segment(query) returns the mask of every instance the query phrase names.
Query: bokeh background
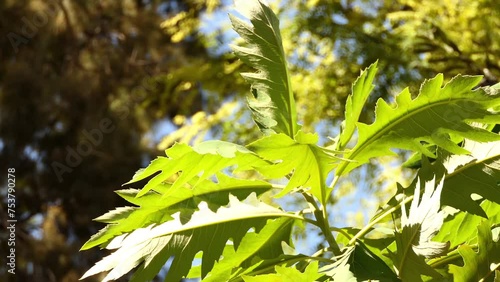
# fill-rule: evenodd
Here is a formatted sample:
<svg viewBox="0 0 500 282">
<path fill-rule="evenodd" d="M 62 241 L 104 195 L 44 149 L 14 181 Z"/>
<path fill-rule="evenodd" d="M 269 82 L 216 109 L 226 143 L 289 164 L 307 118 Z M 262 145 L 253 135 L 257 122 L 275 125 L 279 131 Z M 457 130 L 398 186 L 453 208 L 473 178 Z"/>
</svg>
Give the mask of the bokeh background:
<svg viewBox="0 0 500 282">
<path fill-rule="evenodd" d="M 136 171 L 177 141 L 193 143 L 215 138 L 243 144 L 260 136 L 244 104 L 249 87 L 237 73 L 249 70 L 230 52 L 229 43 L 237 37 L 230 29 L 227 13 L 233 11 L 232 1 L 214 0 L 122 0 L 0 0 L 0 194 L 1 250 L 0 281 L 75 281 L 106 253 L 98 250 L 79 252 L 79 247 L 103 226 L 91 220 L 123 203 L 113 191 L 129 180 Z M 500 80 L 500 6 L 496 0 L 422 0 L 418 1 L 360 0 L 323 1 L 317 0 L 268 1 L 280 17 L 285 48 L 288 55 L 300 120 L 306 131 L 319 131 L 322 136 L 335 136 L 343 115 L 343 104 L 359 71 L 379 59 L 379 70 L 374 94 L 363 116 L 365 122 L 372 120 L 374 104 L 379 97 L 389 100 L 407 85 L 415 95 L 422 80 L 442 72 L 448 80 L 458 73 L 484 75 L 482 85 L 492 85 Z M 357 171 L 332 198 L 332 208 L 343 205 L 333 221 L 342 224 L 362 223 L 368 219 L 366 213 L 346 212 L 345 206 L 364 207 L 364 211 L 374 209 L 390 195 L 393 181 L 403 175 L 388 159 L 387 166 L 369 166 Z M 16 168 L 16 276 L 9 275 L 4 261 L 7 250 L 7 168 Z"/>
</svg>

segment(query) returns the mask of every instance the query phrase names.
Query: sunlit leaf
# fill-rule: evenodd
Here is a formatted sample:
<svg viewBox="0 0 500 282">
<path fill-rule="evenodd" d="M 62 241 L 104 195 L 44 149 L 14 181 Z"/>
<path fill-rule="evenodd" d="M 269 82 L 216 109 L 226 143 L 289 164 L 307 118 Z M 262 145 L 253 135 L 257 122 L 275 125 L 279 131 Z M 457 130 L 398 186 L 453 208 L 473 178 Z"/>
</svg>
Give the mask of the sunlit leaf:
<svg viewBox="0 0 500 282">
<path fill-rule="evenodd" d="M 168 180 L 173 176 L 178 176 L 172 182 L 171 190 L 175 190 L 199 175 L 198 182 L 208 178 L 226 168 L 237 165 L 237 170 L 247 170 L 259 165 L 266 164 L 259 157 L 245 147 L 232 143 L 221 141 L 205 141 L 193 147 L 183 144 L 178 143 L 166 150 L 167 157 L 159 157 L 151 162 L 149 166 L 135 174 L 132 180 L 125 184 L 128 184 L 136 182 L 151 176 L 158 172 L 160 172 L 151 179 L 137 195 L 139 197 L 145 194 L 158 185 Z M 163 197 L 167 197 L 170 193 L 165 193 Z"/>
<path fill-rule="evenodd" d="M 283 133 L 291 137 L 295 136 L 298 130 L 295 102 L 291 86 L 290 76 L 287 69 L 286 59 L 283 48 L 278 19 L 269 7 L 259 1 L 236 1 L 236 10 L 248 18 L 253 25 L 249 25 L 235 16 L 229 15 L 234 29 L 244 40 L 246 44 L 232 45 L 232 49 L 241 60 L 258 71 L 257 73 L 242 73 L 244 78 L 251 83 L 252 93 L 248 98 L 248 104 L 253 113 L 254 120 L 264 133 Z"/>
<path fill-rule="evenodd" d="M 257 200 L 255 194 L 251 194 L 245 201 L 241 202 L 235 197 L 231 196 L 230 203 L 214 212 L 203 202 L 199 206 L 198 210 L 193 213 L 185 224 L 180 212 L 173 215 L 174 220 L 157 225 L 153 224 L 147 227 L 137 229 L 130 233 L 115 238 L 107 245 L 107 249 L 116 249 L 116 251 L 99 262 L 83 275 L 82 279 L 101 272 L 110 271 L 103 281 L 109 281 L 119 278 L 140 264 L 140 276 L 134 278 L 140 281 L 151 280 L 170 256 L 174 257 L 166 278 L 167 281 L 178 281 L 189 272 L 193 258 L 199 251 L 203 251 L 202 262 L 202 276 L 206 275 L 212 268 L 215 261 L 219 259 L 228 240 L 232 239 L 236 247 L 250 228 L 254 227 L 260 230 L 266 223 L 268 219 L 292 216 L 276 208 L 272 207 Z"/>
<path fill-rule="evenodd" d="M 161 196 L 170 189 L 172 185 L 164 184 L 157 185 L 153 190 L 138 198 L 137 195 L 140 190 L 132 189 L 120 190 L 116 191 L 120 196 L 129 202 L 140 207 L 133 207 L 119 208 L 95 219 L 98 221 L 111 223 L 94 235 L 83 245 L 82 250 L 88 249 L 106 243 L 114 237 L 154 223 L 158 224 L 172 219 L 171 215 L 179 211 L 195 210 L 201 201 L 206 202 L 210 207 L 214 206 L 217 207 L 228 204 L 230 194 L 236 196 L 242 200 L 252 193 L 259 195 L 271 189 L 271 184 L 262 181 L 252 180 L 242 180 L 228 177 L 222 174 L 218 174 L 217 179 L 217 183 L 207 180 L 203 180 L 193 189 L 185 187 L 181 187 L 165 199 Z M 118 212 L 119 216 L 110 217 Z M 193 182 L 197 183 L 196 178 Z"/>
<path fill-rule="evenodd" d="M 471 126 L 468 122 L 473 121 L 487 123 L 493 123 L 500 122 L 500 116 L 497 109 L 493 110 L 500 102 L 500 91 L 480 89 L 472 90 L 482 79 L 478 76 L 457 76 L 443 86 L 443 78 L 441 74 L 424 82 L 417 97 L 413 100 L 408 89 L 403 90 L 396 98 L 396 104 L 392 107 L 382 100 L 378 101 L 376 109 L 376 120 L 371 124 L 358 123 L 359 140 L 356 146 L 348 153 L 344 157 L 353 161 L 341 163 L 336 171 L 337 175 L 342 175 L 378 156 L 395 155 L 390 149 L 395 148 L 417 151 L 429 157 L 436 157 L 435 153 L 429 150 L 427 144 L 434 144 L 452 153 L 463 154 L 469 152 L 453 142 L 450 136 L 457 136 L 480 142 L 500 140 L 500 136 L 481 128 Z"/>
<path fill-rule="evenodd" d="M 348 96 L 345 107 L 345 119 L 342 125 L 342 130 L 339 135 L 339 139 L 337 147 L 337 150 L 343 150 L 353 135 L 360 115 L 365 103 L 374 87 L 373 82 L 377 69 L 377 61 L 362 72 L 360 76 L 357 78 L 352 87 L 352 94 Z"/>
<path fill-rule="evenodd" d="M 264 166 L 258 168 L 261 173 L 270 178 L 279 178 L 291 174 L 289 182 L 283 191 L 277 195 L 281 197 L 295 188 L 303 188 L 308 190 L 319 199 L 324 202 L 328 194 L 328 189 L 326 186 L 326 178 L 328 173 L 335 167 L 338 160 L 331 152 L 317 145 L 318 135 L 306 134 L 300 131 L 296 135 L 295 140 L 283 134 L 277 134 L 265 137 L 250 144 L 249 147 L 253 150 L 260 156 L 274 163 Z"/>
<path fill-rule="evenodd" d="M 245 266 L 244 262 L 250 259 L 258 259 L 260 260 L 276 258 L 283 254 L 282 246 L 282 242 L 290 242 L 290 238 L 293 219 L 287 218 L 279 218 L 269 222 L 257 233 L 248 233 L 243 237 L 239 246 L 236 251 L 232 248 L 226 248 L 223 254 L 223 258 L 216 263 L 209 275 L 203 279 L 203 281 L 210 282 L 227 281 L 238 273 L 238 270 Z"/>
</svg>

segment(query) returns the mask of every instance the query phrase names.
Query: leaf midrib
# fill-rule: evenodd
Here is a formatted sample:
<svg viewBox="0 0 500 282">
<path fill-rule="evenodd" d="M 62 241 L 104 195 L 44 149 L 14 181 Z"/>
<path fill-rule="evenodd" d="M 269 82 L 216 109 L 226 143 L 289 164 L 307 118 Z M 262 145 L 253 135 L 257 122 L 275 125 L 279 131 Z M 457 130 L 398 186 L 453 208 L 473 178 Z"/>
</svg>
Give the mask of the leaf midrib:
<svg viewBox="0 0 500 282">
<path fill-rule="evenodd" d="M 460 98 L 462 99 L 446 100 L 442 100 L 438 102 L 432 104 L 428 104 L 423 107 L 420 107 L 412 111 L 408 112 L 404 115 L 399 116 L 393 123 L 389 123 L 391 126 L 384 127 L 375 134 L 370 137 L 366 139 L 368 141 L 362 143 L 358 149 L 353 148 L 350 155 L 346 157 L 351 160 L 365 150 L 365 148 L 377 141 L 380 137 L 384 135 L 395 127 L 404 122 L 408 119 L 421 112 L 429 109 L 435 107 L 452 103 L 453 102 L 465 100 L 469 100 L 470 99 Z M 340 164 L 339 169 L 337 175 L 341 175 L 350 162 L 344 162 Z M 373 122 L 369 127 L 374 124 Z"/>
<path fill-rule="evenodd" d="M 222 220 L 205 224 L 201 224 L 185 228 L 180 228 L 172 232 L 165 233 L 155 236 L 146 238 L 151 241 L 151 239 L 158 238 L 171 235 L 175 235 L 176 233 L 180 233 L 185 231 L 201 229 L 202 228 L 221 224 L 239 221 L 244 220 L 262 218 L 270 218 L 287 217 L 300 220 L 304 220 L 304 218 L 300 216 L 294 214 L 288 213 L 271 212 L 269 213 L 263 213 L 258 215 L 244 216 L 230 219 Z M 152 228 L 159 227 L 156 226 Z"/>
</svg>

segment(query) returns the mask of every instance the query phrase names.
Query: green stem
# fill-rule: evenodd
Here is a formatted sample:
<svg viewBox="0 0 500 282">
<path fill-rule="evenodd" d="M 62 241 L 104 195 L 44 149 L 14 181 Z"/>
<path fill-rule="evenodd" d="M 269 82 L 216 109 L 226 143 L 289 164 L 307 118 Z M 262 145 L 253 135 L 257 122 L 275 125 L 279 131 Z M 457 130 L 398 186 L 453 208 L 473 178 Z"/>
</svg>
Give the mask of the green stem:
<svg viewBox="0 0 500 282">
<path fill-rule="evenodd" d="M 285 264 L 291 265 L 295 264 L 295 263 L 307 260 L 312 261 L 318 261 L 328 263 L 333 263 L 333 261 L 329 259 L 321 257 L 316 257 L 300 256 L 295 258 L 289 259 L 283 262 L 282 264 L 287 263 Z M 259 270 L 253 271 L 249 273 L 245 274 L 246 275 L 251 276 L 255 276 L 261 274 L 266 274 L 274 271 L 276 265 L 272 265 L 267 267 L 266 267 Z M 241 276 L 236 276 L 238 277 L 234 277 L 239 280 L 230 280 L 233 281 L 241 281 Z"/>
<path fill-rule="evenodd" d="M 314 209 L 314 214 L 316 219 L 317 225 L 323 233 L 332 251 L 336 256 L 341 254 L 341 250 L 332 233 L 330 230 L 326 209 L 324 204 L 320 207 L 313 197 L 309 194 L 305 192 L 301 193 L 305 199 Z"/>
<path fill-rule="evenodd" d="M 438 258 L 429 262 L 429 265 L 434 268 L 438 268 L 442 266 L 448 265 L 458 259 L 458 260 L 462 260 L 462 257 L 458 251 L 458 249 L 454 249 L 454 250 L 450 252 L 444 257 Z M 477 245 L 471 245 L 470 247 L 475 251 L 477 251 L 478 247 Z"/>
<path fill-rule="evenodd" d="M 407 203 L 413 199 L 413 195 L 406 198 L 395 206 L 389 209 L 379 216 L 372 221 L 362 229 L 353 237 L 351 239 L 348 244 L 352 245 L 360 238 L 370 231 L 371 228 L 377 223 L 388 215 L 399 209 L 402 204 L 406 204 Z"/>
</svg>

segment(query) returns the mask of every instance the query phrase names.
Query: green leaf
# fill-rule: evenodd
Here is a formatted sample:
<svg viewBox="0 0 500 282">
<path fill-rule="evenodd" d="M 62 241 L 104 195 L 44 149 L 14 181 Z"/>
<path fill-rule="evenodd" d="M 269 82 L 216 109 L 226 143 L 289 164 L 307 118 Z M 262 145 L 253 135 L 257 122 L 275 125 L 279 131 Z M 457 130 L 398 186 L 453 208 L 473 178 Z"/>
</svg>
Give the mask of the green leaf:
<svg viewBox="0 0 500 282">
<path fill-rule="evenodd" d="M 425 262 L 424 258 L 433 258 L 444 254 L 448 249 L 450 243 L 442 243 L 431 241 L 432 237 L 437 233 L 443 223 L 443 212 L 439 211 L 440 207 L 440 196 L 443 185 L 442 181 L 437 186 L 434 191 L 435 182 L 434 179 L 432 181 L 425 183 L 425 190 L 420 201 L 420 180 L 417 181 L 413 200 L 407 217 L 406 209 L 402 206 L 402 215 L 401 219 L 402 231 L 396 233 L 397 252 L 393 256 L 394 265 L 398 271 L 399 277 L 404 281 L 422 281 L 421 275 L 425 275 L 439 278 L 440 274 L 438 273 Z"/>
<path fill-rule="evenodd" d="M 284 217 L 297 218 L 281 210 L 258 201 L 255 194 L 251 194 L 245 201 L 241 202 L 235 197 L 231 196 L 229 206 L 221 207 L 214 213 L 203 201 L 196 212 L 194 212 L 188 221 L 184 223 L 180 213 L 173 214 L 174 220 L 163 223 L 159 225 L 153 224 L 147 227 L 137 229 L 130 233 L 115 238 L 107 245 L 107 249 L 117 249 L 114 253 L 104 258 L 82 276 L 82 279 L 101 272 L 110 271 L 103 281 L 108 281 L 117 279 L 142 263 L 135 277 L 137 281 L 151 280 L 168 258 L 173 257 L 172 263 L 166 277 L 166 281 L 178 281 L 188 273 L 193 259 L 199 251 L 203 251 L 202 262 L 202 276 L 206 275 L 212 268 L 214 264 L 220 257 L 227 242 L 231 238 L 236 248 L 248 230 L 253 227 L 259 230 L 265 225 L 268 219 Z"/>
<path fill-rule="evenodd" d="M 500 204 L 500 141 L 484 143 L 475 142 L 468 140 L 464 140 L 464 148 L 472 153 L 469 155 L 450 155 L 444 158 L 443 162 L 448 174 L 446 177 L 445 186 L 443 190 L 442 203 L 460 209 L 460 210 L 486 217 L 486 215 L 477 202 L 473 201 L 471 197 L 472 194 L 477 194 L 489 200 Z"/>
<path fill-rule="evenodd" d="M 235 53 L 243 62 L 256 69 L 258 73 L 242 73 L 243 77 L 251 84 L 253 95 L 248 95 L 248 104 L 253 113 L 254 120 L 262 131 L 266 134 L 273 132 L 286 134 L 290 137 L 294 137 L 298 130 L 295 103 L 292 90 L 290 76 L 288 71 L 279 28 L 279 20 L 269 7 L 259 1 L 254 0 L 236 1 L 236 10 L 251 20 L 251 26 L 234 16 L 229 15 L 234 29 L 243 39 L 245 44 L 231 46 Z"/>
<path fill-rule="evenodd" d="M 370 125 L 358 123 L 359 140 L 355 147 L 343 157 L 352 161 L 340 163 L 336 175 L 342 175 L 378 156 L 393 155 L 392 148 L 398 148 L 420 152 L 429 157 L 436 157 L 434 153 L 428 149 L 430 143 L 456 154 L 463 154 L 468 152 L 451 141 L 451 136 L 458 136 L 481 142 L 500 140 L 500 136 L 481 128 L 471 126 L 467 123 L 473 121 L 485 123 L 491 123 L 500 122 L 500 115 L 492 109 L 500 103 L 500 91 L 487 91 L 482 88 L 470 90 L 480 82 L 481 76 L 457 76 L 441 88 L 443 77 L 441 74 L 424 82 L 420 90 L 420 94 L 415 99 L 411 99 L 411 95 L 407 88 L 396 97 L 396 105 L 391 107 L 383 100 L 378 100 L 376 108 L 376 120 Z"/>
<path fill-rule="evenodd" d="M 438 234 L 434 238 L 435 240 L 443 242 L 448 241 L 450 242 L 450 249 L 453 249 L 460 245 L 465 243 L 468 244 L 475 239 L 477 233 L 476 228 L 485 218 L 466 212 L 459 212 L 446 219 Z M 487 200 L 483 200 L 480 206 L 485 212 L 491 222 L 500 223 L 500 205 Z"/>
<path fill-rule="evenodd" d="M 417 177 L 425 181 L 430 180 L 435 177 L 439 178 L 444 177 L 444 185 L 441 200 L 441 204 L 451 206 L 468 213 L 467 220 L 472 219 L 472 214 L 478 215 L 484 217 L 491 217 L 493 214 L 483 211 L 486 207 L 480 205 L 480 201 L 475 201 L 471 197 L 474 193 L 486 199 L 500 204 L 500 188 L 498 181 L 500 178 L 500 141 L 484 143 L 476 142 L 466 139 L 463 146 L 467 150 L 471 152 L 469 155 L 450 155 L 449 153 L 443 154 L 442 150 L 438 150 L 438 159 L 432 164 L 424 157 L 421 162 L 421 166 Z M 406 195 L 413 193 L 412 185 L 405 189 L 398 189 L 398 193 L 391 199 L 385 207 L 380 209 L 372 220 L 377 220 L 377 217 L 398 204 L 404 191 Z M 468 233 L 475 233 L 475 228 L 466 228 Z M 462 217 L 465 215 L 456 215 Z M 466 224 L 473 224 L 469 222 Z"/>
<path fill-rule="evenodd" d="M 249 147 L 256 152 L 260 156 L 274 163 L 258 167 L 259 172 L 270 178 L 280 178 L 291 174 L 289 182 L 283 191 L 277 195 L 279 197 L 284 195 L 295 188 L 308 188 L 311 193 L 324 203 L 329 194 L 326 185 L 326 178 L 329 172 L 335 167 L 338 160 L 331 152 L 322 147 L 315 145 L 319 137 L 315 134 L 307 134 L 299 131 L 295 137 L 295 140 L 284 134 L 277 134 L 265 137 L 250 144 Z"/>
<path fill-rule="evenodd" d="M 364 243 L 359 240 L 357 240 L 355 245 L 344 248 L 342 256 L 333 263 L 325 266 L 319 270 L 330 277 L 334 278 L 334 281 L 346 281 L 351 276 L 355 277 L 361 281 L 370 281 L 374 280 L 379 281 L 400 281 L 397 276 L 387 265 L 382 259 L 373 253 Z"/>
<path fill-rule="evenodd" d="M 353 253 L 349 259 L 350 271 L 355 274 L 356 278 L 362 281 L 370 280 L 387 281 L 400 281 L 396 275 L 387 265 L 384 261 L 372 252 L 362 242 L 358 240 L 355 247 Z"/>
<path fill-rule="evenodd" d="M 236 196 L 240 199 L 244 199 L 253 192 L 259 195 L 271 189 L 271 184 L 262 181 L 252 180 L 243 180 L 232 178 L 222 174 L 217 174 L 217 183 L 208 180 L 204 180 L 193 189 L 185 187 L 181 187 L 165 199 L 161 196 L 172 187 L 171 185 L 163 184 L 157 185 L 153 190 L 148 192 L 144 196 L 137 198 L 139 190 L 135 189 L 130 189 L 115 191 L 124 199 L 141 207 L 126 207 L 127 213 L 114 218 L 112 216 L 117 211 L 112 211 L 96 219 L 105 222 L 111 223 L 88 240 L 81 249 L 83 250 L 107 243 L 108 241 L 117 236 L 149 225 L 153 223 L 159 224 L 172 219 L 172 214 L 179 211 L 185 212 L 191 210 L 195 210 L 201 201 L 205 202 L 211 207 L 217 207 L 228 204 L 229 198 L 229 194 Z M 124 211 L 124 208 L 117 208 L 118 211 Z M 195 178 L 192 182 L 199 182 Z"/>
<path fill-rule="evenodd" d="M 337 146 L 337 150 L 343 150 L 351 138 L 355 131 L 357 122 L 359 121 L 359 117 L 367 99 L 374 87 L 373 80 L 377 71 L 377 62 L 375 62 L 362 72 L 361 73 L 352 86 L 352 94 L 348 96 L 345 107 L 345 120 L 342 124 L 342 130 L 339 136 L 339 141 Z"/>
<path fill-rule="evenodd" d="M 258 259 L 259 260 L 276 258 L 283 254 L 282 246 L 282 242 L 290 243 L 291 230 L 294 220 L 289 218 L 279 218 L 267 223 L 258 233 L 252 232 L 245 235 L 236 251 L 232 248 L 228 248 L 224 251 L 222 260 L 215 264 L 213 269 L 202 281 L 209 282 L 227 281 L 231 278 L 235 277 L 238 273 L 232 270 L 245 266 L 244 262 L 250 260 Z"/>
<path fill-rule="evenodd" d="M 324 275 L 319 273 L 318 268 L 318 262 L 313 260 L 306 268 L 303 273 L 293 267 L 277 266 L 275 268 L 276 274 L 269 274 L 254 276 L 243 276 L 244 282 L 259 282 L 263 281 L 270 282 L 309 282 L 314 281 Z"/>
<path fill-rule="evenodd" d="M 172 184 L 171 191 L 182 186 L 200 174 L 198 181 L 194 186 L 203 180 L 228 167 L 237 165 L 236 170 L 248 170 L 255 166 L 267 164 L 256 155 L 244 147 L 239 145 L 221 141 L 205 141 L 192 148 L 187 145 L 178 143 L 166 150 L 167 157 L 160 157 L 152 161 L 149 166 L 134 175 L 133 179 L 126 184 L 137 182 L 150 176 L 160 171 L 161 172 L 149 180 L 137 197 L 144 195 L 150 190 L 163 182 L 169 181 L 169 179 L 178 174 L 177 179 L 170 181 Z M 171 194 L 166 193 L 162 196 L 165 198 Z"/>
<path fill-rule="evenodd" d="M 455 265 L 450 265 L 449 270 L 454 276 L 454 281 L 461 282 L 486 281 L 485 279 L 489 277 L 492 282 L 495 275 L 495 270 L 499 271 L 500 265 L 500 241 L 494 241 L 490 227 L 490 223 L 488 221 L 484 221 L 477 227 L 478 245 L 478 252 L 476 253 L 469 245 L 465 244 L 457 248 L 464 261 L 464 266 L 460 267 Z"/>
</svg>

